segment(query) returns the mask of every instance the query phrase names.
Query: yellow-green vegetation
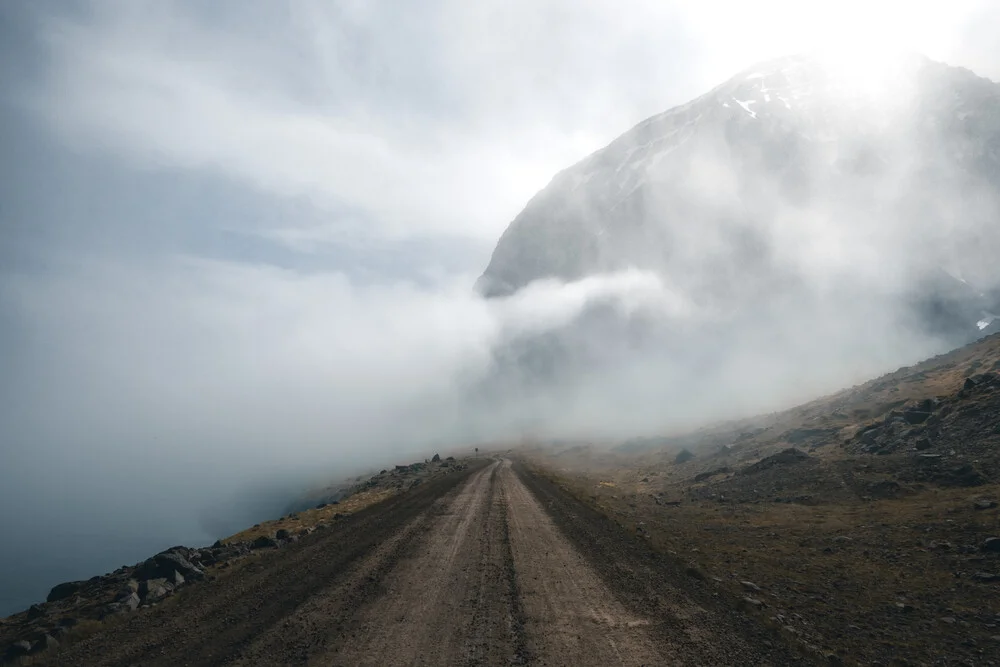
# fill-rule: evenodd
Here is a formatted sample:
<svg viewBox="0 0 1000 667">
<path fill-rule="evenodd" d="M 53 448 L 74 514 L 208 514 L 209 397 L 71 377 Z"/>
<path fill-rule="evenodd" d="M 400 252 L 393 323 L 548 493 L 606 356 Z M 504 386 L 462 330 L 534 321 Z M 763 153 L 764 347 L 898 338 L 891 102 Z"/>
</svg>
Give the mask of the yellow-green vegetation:
<svg viewBox="0 0 1000 667">
<path fill-rule="evenodd" d="M 381 488 L 362 491 L 354 494 L 336 504 L 329 504 L 323 507 L 310 509 L 282 517 L 278 519 L 264 522 L 221 540 L 225 544 L 244 541 L 251 541 L 261 536 L 273 536 L 279 529 L 284 529 L 293 534 L 305 528 L 313 528 L 317 525 L 332 522 L 337 514 L 348 515 L 380 502 L 399 492 L 398 488 Z"/>
</svg>

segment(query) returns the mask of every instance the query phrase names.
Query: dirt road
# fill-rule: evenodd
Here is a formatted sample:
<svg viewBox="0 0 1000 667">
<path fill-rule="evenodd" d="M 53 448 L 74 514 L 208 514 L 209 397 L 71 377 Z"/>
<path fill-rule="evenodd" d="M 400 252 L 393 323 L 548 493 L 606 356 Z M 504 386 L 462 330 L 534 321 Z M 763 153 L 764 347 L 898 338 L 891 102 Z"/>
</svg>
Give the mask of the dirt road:
<svg viewBox="0 0 1000 667">
<path fill-rule="evenodd" d="M 267 556 L 226 577 L 192 588 L 160 607 L 133 615 L 127 622 L 79 641 L 51 658 L 57 664 L 114 666 L 137 665 L 469 665 L 477 664 L 600 665 L 714 665 L 791 664 L 795 662 L 740 613 L 722 607 L 702 585 L 661 560 L 634 537 L 541 478 L 525 472 L 507 460 L 495 460 L 445 478 L 357 514 L 334 529 Z"/>
</svg>

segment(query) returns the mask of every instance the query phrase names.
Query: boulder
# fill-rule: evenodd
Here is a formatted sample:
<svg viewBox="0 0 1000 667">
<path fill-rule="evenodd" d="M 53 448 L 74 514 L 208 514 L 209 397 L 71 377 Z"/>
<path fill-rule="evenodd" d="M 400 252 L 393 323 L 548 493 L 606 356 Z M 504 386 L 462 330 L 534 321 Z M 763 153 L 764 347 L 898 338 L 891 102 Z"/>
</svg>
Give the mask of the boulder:
<svg viewBox="0 0 1000 667">
<path fill-rule="evenodd" d="M 81 581 L 71 581 L 58 584 L 51 589 L 46 599 L 47 602 L 52 602 L 64 599 L 70 597 L 81 589 L 85 582 Z"/>
<path fill-rule="evenodd" d="M 251 549 L 257 549 L 275 547 L 279 547 L 280 545 L 275 538 L 268 536 L 260 536 L 251 543 Z"/>
<path fill-rule="evenodd" d="M 131 593 L 116 603 L 120 605 L 126 610 L 133 611 L 138 607 L 141 602 L 139 596 L 135 593 Z"/>
<path fill-rule="evenodd" d="M 27 616 L 28 620 L 33 620 L 44 617 L 46 613 L 45 609 L 41 605 L 37 604 L 32 604 L 29 608 L 27 612 Z"/>
<path fill-rule="evenodd" d="M 32 647 L 30 651 L 31 654 L 36 654 L 53 649 L 58 648 L 59 642 L 50 634 L 45 634 L 42 638 L 37 641 Z"/>
<path fill-rule="evenodd" d="M 436 463 L 441 461 L 439 454 L 435 453 L 432 458 L 431 461 Z"/>
<path fill-rule="evenodd" d="M 204 572 L 192 563 L 184 556 L 174 551 L 167 551 L 159 554 L 147 560 L 136 569 L 135 576 L 141 580 L 159 578 L 173 578 L 174 572 L 178 572 L 188 579 L 204 579 Z"/>
<path fill-rule="evenodd" d="M 686 449 L 684 449 L 676 455 L 674 460 L 676 464 L 681 464 L 691 460 L 696 457 L 693 453 Z"/>
<path fill-rule="evenodd" d="M 169 595 L 173 588 L 166 578 L 144 580 L 139 587 L 138 594 L 141 598 L 143 602 L 153 602 Z"/>
<path fill-rule="evenodd" d="M 286 529 L 279 529 L 276 533 L 275 538 L 279 540 L 287 540 L 291 537 L 291 533 Z"/>
<path fill-rule="evenodd" d="M 915 425 L 924 423 L 931 416 L 931 412 L 918 410 L 908 410 L 903 413 L 903 417 L 908 424 Z"/>
<path fill-rule="evenodd" d="M 5 652 L 5 659 L 12 661 L 25 656 L 29 655 L 32 649 L 32 643 L 26 640 L 21 640 L 15 642 L 9 646 Z"/>
<path fill-rule="evenodd" d="M 1000 553 L 1000 537 L 989 537 L 982 543 L 981 548 L 984 551 L 992 553 Z"/>
</svg>

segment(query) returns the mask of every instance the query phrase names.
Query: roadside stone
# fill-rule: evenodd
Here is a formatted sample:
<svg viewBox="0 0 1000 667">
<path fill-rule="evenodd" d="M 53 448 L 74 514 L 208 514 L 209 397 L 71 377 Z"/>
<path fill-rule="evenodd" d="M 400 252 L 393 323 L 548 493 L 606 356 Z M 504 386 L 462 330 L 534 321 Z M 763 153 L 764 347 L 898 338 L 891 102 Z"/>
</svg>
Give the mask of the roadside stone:
<svg viewBox="0 0 1000 667">
<path fill-rule="evenodd" d="M 71 581 L 58 584 L 51 589 L 46 599 L 47 602 L 53 602 L 67 598 L 78 592 L 85 582 L 81 581 Z"/>
<path fill-rule="evenodd" d="M 981 548 L 984 551 L 994 553 L 1000 553 L 1000 537 L 989 537 L 982 543 Z"/>
</svg>

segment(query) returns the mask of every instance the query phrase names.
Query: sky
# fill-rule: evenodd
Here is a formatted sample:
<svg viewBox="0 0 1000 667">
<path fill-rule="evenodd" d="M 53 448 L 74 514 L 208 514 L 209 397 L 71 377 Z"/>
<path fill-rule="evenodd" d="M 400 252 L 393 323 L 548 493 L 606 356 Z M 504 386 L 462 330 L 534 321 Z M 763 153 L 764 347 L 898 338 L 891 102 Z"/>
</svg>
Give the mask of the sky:
<svg viewBox="0 0 1000 667">
<path fill-rule="evenodd" d="M 620 276 L 611 283 L 545 287 L 504 305 L 486 304 L 471 291 L 501 233 L 529 199 L 558 173 L 650 115 L 693 98 L 756 62 L 805 50 L 830 49 L 845 55 L 891 49 L 914 50 L 1000 81 L 1000 56 L 992 27 L 1000 23 L 1000 6 L 988 1 L 912 2 L 728 2 L 457 0 L 394 2 L 79 1 L 0 3 L 0 494 L 0 534 L 26 537 L 7 541 L 0 563 L 28 573 L 17 582 L 0 577 L 0 614 L 22 607 L 60 580 L 91 575 L 179 542 L 209 542 L 270 510 L 292 484 L 428 455 L 435 446 L 458 446 L 457 378 L 485 368 L 493 344 L 511 328 L 537 326 L 542 313 L 577 308 L 595 293 L 646 289 L 643 276 Z"/>
</svg>

